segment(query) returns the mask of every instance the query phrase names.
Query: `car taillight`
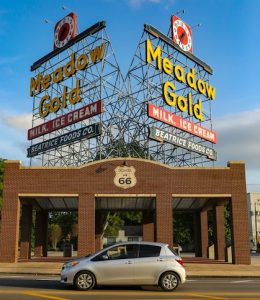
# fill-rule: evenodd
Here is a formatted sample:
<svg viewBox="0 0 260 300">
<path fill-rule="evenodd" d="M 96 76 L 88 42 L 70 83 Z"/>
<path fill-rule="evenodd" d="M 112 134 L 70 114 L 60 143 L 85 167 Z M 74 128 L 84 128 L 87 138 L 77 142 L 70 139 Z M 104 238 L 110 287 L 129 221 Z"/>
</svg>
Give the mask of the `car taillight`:
<svg viewBox="0 0 260 300">
<path fill-rule="evenodd" d="M 184 267 L 184 263 L 182 259 L 180 258 L 176 259 L 175 259 L 180 265 Z"/>
</svg>

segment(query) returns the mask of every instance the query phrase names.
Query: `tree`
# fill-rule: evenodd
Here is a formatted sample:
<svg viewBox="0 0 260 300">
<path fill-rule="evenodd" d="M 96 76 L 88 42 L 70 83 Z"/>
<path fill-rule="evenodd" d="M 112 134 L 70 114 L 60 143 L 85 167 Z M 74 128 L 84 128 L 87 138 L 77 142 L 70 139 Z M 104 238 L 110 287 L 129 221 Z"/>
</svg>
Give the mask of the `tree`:
<svg viewBox="0 0 260 300">
<path fill-rule="evenodd" d="M 228 247 L 231 243 L 231 218 L 230 203 L 229 203 L 224 206 L 224 210 L 225 226 L 225 233 L 226 245 L 228 245 Z"/>
<path fill-rule="evenodd" d="M 120 217 L 124 222 L 125 225 L 138 225 L 142 224 L 143 220 L 143 216 L 142 212 L 134 211 L 127 211 L 125 212 L 120 212 Z"/>
<path fill-rule="evenodd" d="M 120 139 L 116 140 L 105 146 L 107 147 L 101 152 L 97 152 L 97 154 L 94 160 L 98 160 L 107 158 L 108 157 L 129 157 L 144 158 L 148 158 L 148 153 L 149 153 L 148 149 L 143 147 L 138 141 L 134 141 L 127 144 L 123 138 Z M 150 155 L 149 158 L 151 160 L 153 159 Z"/>
<path fill-rule="evenodd" d="M 49 229 L 49 235 L 51 243 L 52 249 L 56 250 L 57 249 L 57 245 L 58 243 L 61 239 L 62 235 L 62 231 L 61 227 L 57 224 L 50 224 Z"/>
<path fill-rule="evenodd" d="M 118 231 L 124 226 L 124 221 L 123 221 L 118 213 L 114 213 L 113 215 L 109 215 L 107 221 L 107 226 L 105 227 L 104 234 L 105 237 L 112 236 L 116 236 L 118 235 Z"/>
<path fill-rule="evenodd" d="M 191 250 L 191 247 L 194 247 L 193 226 L 193 217 L 191 213 L 176 213 L 174 214 L 173 223 L 173 227 L 174 243 L 182 246 L 182 248 L 186 248 L 185 247 L 189 250 Z"/>
<path fill-rule="evenodd" d="M 75 233 L 75 231 L 73 228 L 74 224 L 77 223 L 77 212 L 51 212 L 49 216 L 49 224 L 57 224 L 61 227 L 62 231 L 62 238 L 66 238 L 68 235 L 72 235 L 73 233 L 73 229 Z"/>
</svg>

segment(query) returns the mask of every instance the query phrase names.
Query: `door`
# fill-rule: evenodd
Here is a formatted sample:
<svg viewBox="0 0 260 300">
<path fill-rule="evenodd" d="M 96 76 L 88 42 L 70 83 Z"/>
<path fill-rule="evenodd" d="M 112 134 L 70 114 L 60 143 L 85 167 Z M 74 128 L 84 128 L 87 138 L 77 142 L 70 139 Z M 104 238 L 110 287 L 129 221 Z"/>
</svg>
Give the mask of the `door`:
<svg viewBox="0 0 260 300">
<path fill-rule="evenodd" d="M 139 256 L 134 261 L 135 271 L 134 269 L 135 280 L 135 284 L 155 284 L 156 280 L 158 276 L 165 267 L 166 263 L 166 259 L 165 255 L 164 250 L 161 246 L 153 245 L 149 245 L 141 244 L 140 247 L 139 252 Z"/>
<path fill-rule="evenodd" d="M 93 263 L 93 269 L 96 275 L 98 284 L 113 284 L 117 285 L 124 284 L 131 284 L 134 278 L 134 260 L 137 256 L 138 250 L 138 246 L 135 244 L 121 244 L 113 247 L 99 255 L 99 259 Z"/>
</svg>

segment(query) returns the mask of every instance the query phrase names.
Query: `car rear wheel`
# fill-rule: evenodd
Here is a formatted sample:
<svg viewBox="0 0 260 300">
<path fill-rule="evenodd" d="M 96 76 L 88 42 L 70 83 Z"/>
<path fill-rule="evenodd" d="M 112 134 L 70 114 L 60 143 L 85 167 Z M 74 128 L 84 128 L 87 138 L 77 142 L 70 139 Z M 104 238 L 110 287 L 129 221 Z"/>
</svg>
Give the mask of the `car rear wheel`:
<svg viewBox="0 0 260 300">
<path fill-rule="evenodd" d="M 90 272 L 86 271 L 81 271 L 75 276 L 74 283 L 75 287 L 79 290 L 88 290 L 92 289 L 95 285 L 95 279 L 94 275 Z"/>
<path fill-rule="evenodd" d="M 163 290 L 168 291 L 172 291 L 176 289 L 178 287 L 179 283 L 179 279 L 177 275 L 173 272 L 167 272 L 163 274 L 162 275 L 159 281 L 159 285 Z"/>
</svg>

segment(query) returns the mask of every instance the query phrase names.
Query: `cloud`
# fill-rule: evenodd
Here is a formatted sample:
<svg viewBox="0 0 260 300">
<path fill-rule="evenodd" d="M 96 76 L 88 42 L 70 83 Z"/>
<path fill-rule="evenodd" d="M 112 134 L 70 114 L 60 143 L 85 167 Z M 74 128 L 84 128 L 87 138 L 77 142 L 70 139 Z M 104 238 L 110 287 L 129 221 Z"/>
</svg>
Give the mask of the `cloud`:
<svg viewBox="0 0 260 300">
<path fill-rule="evenodd" d="M 218 134 L 218 142 L 216 146 L 216 149 L 218 153 L 218 164 L 226 166 L 227 161 L 232 160 L 241 160 L 245 161 L 247 171 L 253 171 L 260 170 L 260 136 L 259 132 L 260 124 L 260 109 L 255 109 L 255 110 L 243 112 L 215 119 L 214 123 L 214 127 Z"/>
<path fill-rule="evenodd" d="M 162 0 L 128 0 L 129 5 L 134 8 L 138 8 L 142 6 L 144 4 L 148 3 L 152 3 L 156 4 L 161 3 L 164 1 Z"/>
<path fill-rule="evenodd" d="M 21 130 L 23 131 L 31 127 L 32 117 L 31 113 L 25 113 L 17 115 L 18 114 L 13 114 L 5 112 L 1 111 L 3 112 L 0 112 L 0 122 L 4 125 L 12 128 Z"/>
</svg>

